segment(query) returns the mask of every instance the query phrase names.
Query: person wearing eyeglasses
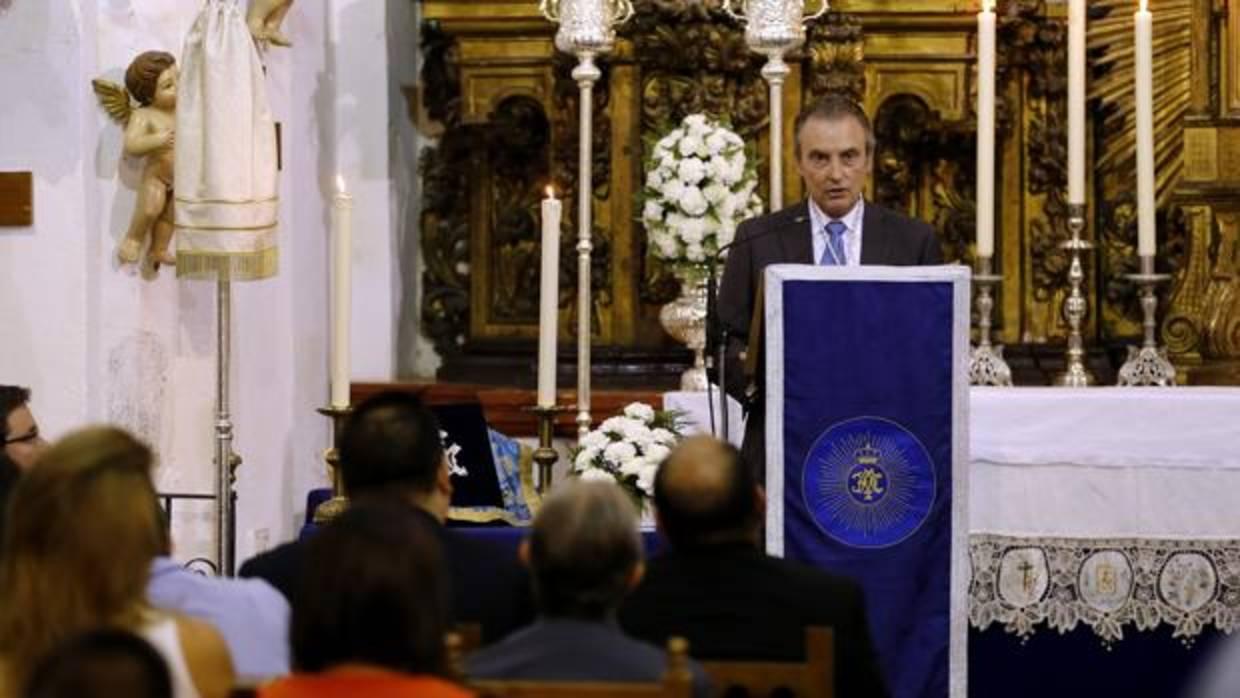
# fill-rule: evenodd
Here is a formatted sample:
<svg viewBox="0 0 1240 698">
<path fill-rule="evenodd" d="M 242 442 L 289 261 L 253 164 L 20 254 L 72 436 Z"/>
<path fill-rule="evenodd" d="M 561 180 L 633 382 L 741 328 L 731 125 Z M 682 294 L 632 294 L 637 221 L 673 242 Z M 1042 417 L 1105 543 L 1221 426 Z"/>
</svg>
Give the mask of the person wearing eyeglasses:
<svg viewBox="0 0 1240 698">
<path fill-rule="evenodd" d="M 0 465 L 13 467 L 18 471 L 24 471 L 31 467 L 38 455 L 47 445 L 45 440 L 41 437 L 38 426 L 29 408 L 30 390 L 22 387 L 5 385 L 0 385 L 0 415 L 4 416 L 0 424 L 0 436 L 3 440 L 3 451 L 1 455 Z"/>
<path fill-rule="evenodd" d="M 41 436 L 36 422 L 29 408 L 30 389 L 18 386 L 0 385 L 0 441 L 3 445 L 0 451 L 0 541 L 4 540 L 2 534 L 9 494 L 20 474 L 31 467 L 37 457 L 47 445 Z"/>
</svg>

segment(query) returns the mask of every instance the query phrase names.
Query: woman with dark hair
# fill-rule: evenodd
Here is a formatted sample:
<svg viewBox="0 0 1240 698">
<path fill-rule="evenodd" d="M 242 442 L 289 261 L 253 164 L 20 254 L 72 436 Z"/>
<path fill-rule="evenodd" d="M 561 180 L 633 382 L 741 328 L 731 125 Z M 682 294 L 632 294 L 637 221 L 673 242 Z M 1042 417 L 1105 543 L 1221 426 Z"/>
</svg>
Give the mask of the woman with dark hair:
<svg viewBox="0 0 1240 698">
<path fill-rule="evenodd" d="M 448 586 L 438 541 L 427 522 L 400 502 L 368 502 L 354 505 L 313 538 L 308 546 L 302 582 L 293 600 L 290 635 L 294 674 L 261 688 L 260 698 L 325 698 L 363 696 L 370 698 L 468 698 L 474 694 L 448 681 L 444 641 L 448 614 Z"/>
</svg>

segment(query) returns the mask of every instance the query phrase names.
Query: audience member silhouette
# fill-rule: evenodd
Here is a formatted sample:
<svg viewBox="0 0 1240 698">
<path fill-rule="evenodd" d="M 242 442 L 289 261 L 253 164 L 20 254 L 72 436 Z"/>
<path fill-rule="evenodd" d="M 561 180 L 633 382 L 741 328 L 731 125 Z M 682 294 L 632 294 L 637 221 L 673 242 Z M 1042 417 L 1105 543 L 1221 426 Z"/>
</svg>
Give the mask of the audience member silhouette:
<svg viewBox="0 0 1240 698">
<path fill-rule="evenodd" d="M 521 544 L 520 555 L 531 569 L 540 617 L 534 624 L 471 656 L 466 671 L 473 678 L 588 681 L 654 682 L 661 678 L 667 667 L 667 655 L 660 647 L 625 636 L 615 622 L 615 612 L 623 597 L 638 583 L 643 573 L 643 553 L 635 506 L 619 487 L 611 483 L 574 481 L 563 484 L 545 502 L 536 516 L 530 538 Z M 709 687 L 700 668 L 693 665 L 695 696 L 709 696 Z"/>
<path fill-rule="evenodd" d="M 435 525 L 400 501 L 369 500 L 351 507 L 322 530 L 306 545 L 304 577 L 294 597 L 290 635 L 295 673 L 261 688 L 259 698 L 326 698 L 362 696 L 373 697 L 464 698 L 474 694 L 448 682 L 444 636 L 448 627 L 448 582 Z"/>
<path fill-rule="evenodd" d="M 694 437 L 681 442 L 660 468 L 655 479 L 656 516 L 661 533 L 670 543 L 670 552 L 652 560 L 645 578 L 621 608 L 619 619 L 624 630 L 651 643 L 665 642 L 670 635 L 686 637 L 694 658 L 729 660 L 804 660 L 806 626 L 832 627 L 835 640 L 836 695 L 863 698 L 887 695 L 872 647 L 862 592 L 857 584 L 804 565 L 766 555 L 759 547 L 761 526 L 765 513 L 765 496 L 738 450 L 729 444 L 709 437 Z"/>
<path fill-rule="evenodd" d="M 152 561 L 160 551 L 162 533 L 150 474 L 153 458 L 149 449 L 121 430 L 97 426 L 70 434 L 43 452 L 33 467 L 20 478 L 11 500 L 0 567 L 0 685 L 22 686 L 38 664 L 68 638 L 103 626 L 129 630 L 141 636 L 158 650 L 170 669 L 176 698 L 226 696 L 233 683 L 233 671 L 227 649 L 218 633 L 205 623 L 152 610 L 144 598 Z"/>
<path fill-rule="evenodd" d="M 173 698 L 172 680 L 164 660 L 148 642 L 129 632 L 113 629 L 102 629 L 85 633 L 65 643 L 49 655 L 35 668 L 22 695 L 27 698 Z"/>
<path fill-rule="evenodd" d="M 430 410 L 414 394 L 391 391 L 375 395 L 361 403 L 345 422 L 339 445 L 340 470 L 344 488 L 354 503 L 377 497 L 398 497 L 434 527 L 443 548 L 452 584 L 452 622 L 480 624 L 484 643 L 496 640 L 533 619 L 533 605 L 527 576 L 510 549 L 484 542 L 444 527 L 452 496 L 449 468 L 439 436 L 439 425 Z M 262 578 L 293 599 L 304 572 L 304 541 L 294 541 L 252 558 L 242 565 L 239 575 Z"/>
</svg>

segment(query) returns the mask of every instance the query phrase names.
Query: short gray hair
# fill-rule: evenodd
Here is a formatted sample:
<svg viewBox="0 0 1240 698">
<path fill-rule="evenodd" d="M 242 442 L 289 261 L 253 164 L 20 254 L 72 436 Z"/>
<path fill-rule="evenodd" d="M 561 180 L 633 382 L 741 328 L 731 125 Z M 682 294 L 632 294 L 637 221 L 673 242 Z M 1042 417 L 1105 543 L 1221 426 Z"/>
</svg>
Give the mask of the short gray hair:
<svg viewBox="0 0 1240 698">
<path fill-rule="evenodd" d="M 549 616 L 595 619 L 603 618 L 615 610 L 628 590 L 628 583 L 634 567 L 642 561 L 643 554 L 636 509 L 631 499 L 615 483 L 571 481 L 558 488 L 543 504 L 534 522 L 530 540 L 530 565 L 540 611 Z"/>
<path fill-rule="evenodd" d="M 801 155 L 801 134 L 804 124 L 812 119 L 835 121 L 852 118 L 862 127 L 866 135 L 866 155 L 872 155 L 876 148 L 876 139 L 872 124 L 861 105 L 849 97 L 838 93 L 829 93 L 802 108 L 795 121 L 794 128 L 794 137 L 795 151 L 798 161 Z"/>
</svg>

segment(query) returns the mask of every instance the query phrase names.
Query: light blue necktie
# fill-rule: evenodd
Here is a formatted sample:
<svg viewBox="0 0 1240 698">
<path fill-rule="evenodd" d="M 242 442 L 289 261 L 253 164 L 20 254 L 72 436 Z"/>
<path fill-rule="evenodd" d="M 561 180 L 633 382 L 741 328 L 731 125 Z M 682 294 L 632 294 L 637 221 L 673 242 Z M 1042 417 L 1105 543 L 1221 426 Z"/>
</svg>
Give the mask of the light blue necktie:
<svg viewBox="0 0 1240 698">
<path fill-rule="evenodd" d="M 848 228 L 842 221 L 834 220 L 826 223 L 827 243 L 818 264 L 828 266 L 844 266 L 848 263 L 844 236 Z"/>
</svg>

